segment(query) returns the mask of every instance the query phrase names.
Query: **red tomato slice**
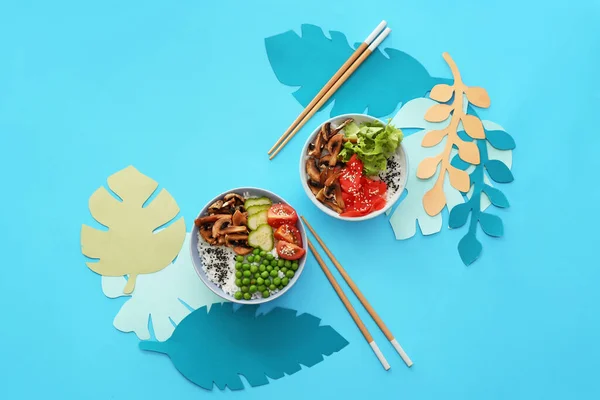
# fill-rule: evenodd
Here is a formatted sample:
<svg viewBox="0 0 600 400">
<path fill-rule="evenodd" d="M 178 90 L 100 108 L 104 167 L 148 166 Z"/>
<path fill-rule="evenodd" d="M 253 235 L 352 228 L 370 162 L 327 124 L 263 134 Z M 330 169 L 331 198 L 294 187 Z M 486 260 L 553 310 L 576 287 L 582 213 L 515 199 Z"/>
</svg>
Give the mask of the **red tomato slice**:
<svg viewBox="0 0 600 400">
<path fill-rule="evenodd" d="M 296 260 L 300 258 L 305 254 L 305 250 L 303 248 L 296 245 L 292 243 L 287 242 L 283 240 L 278 241 L 276 248 L 279 257 L 286 260 Z"/>
<path fill-rule="evenodd" d="M 278 227 L 284 224 L 288 224 L 294 226 L 298 220 L 298 216 L 295 210 L 291 207 L 287 205 L 279 203 L 272 205 L 268 211 L 267 220 L 268 224 L 273 227 Z"/>
<path fill-rule="evenodd" d="M 298 245 L 298 246 L 302 246 L 302 240 L 300 232 L 295 226 L 285 224 L 277 228 L 274 234 L 274 236 L 277 240 L 281 240 Z"/>
</svg>

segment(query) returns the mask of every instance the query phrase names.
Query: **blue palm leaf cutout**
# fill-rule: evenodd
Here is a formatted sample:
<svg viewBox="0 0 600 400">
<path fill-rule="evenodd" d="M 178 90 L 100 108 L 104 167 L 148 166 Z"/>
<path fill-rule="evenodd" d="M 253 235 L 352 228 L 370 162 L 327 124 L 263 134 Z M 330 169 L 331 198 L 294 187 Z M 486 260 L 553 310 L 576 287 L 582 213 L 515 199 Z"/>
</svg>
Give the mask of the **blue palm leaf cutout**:
<svg viewBox="0 0 600 400">
<path fill-rule="evenodd" d="M 226 386 L 233 390 L 242 390 L 244 386 L 239 375 L 243 375 L 252 387 L 269 384 L 267 377 L 275 379 L 298 372 L 303 364 L 309 368 L 324 360 L 322 355 L 329 355 L 343 348 L 349 343 L 330 326 L 320 326 L 320 319 L 309 314 L 298 315 L 294 309 L 276 308 L 266 314 L 256 316 L 257 306 L 243 306 L 234 311 L 232 303 L 213 304 L 208 313 L 206 306 L 193 312 L 180 322 L 170 339 L 165 342 L 143 341 L 139 343 L 140 349 L 167 354 L 175 366 L 187 379 L 205 389 L 212 390 L 214 384 L 222 391 Z"/>
<path fill-rule="evenodd" d="M 470 199 L 465 203 L 457 206 L 452 209 L 449 216 L 449 227 L 453 230 L 465 225 L 470 213 L 471 217 L 468 231 L 458 244 L 458 249 L 461 259 L 465 265 L 470 265 L 479 257 L 482 251 L 482 245 L 476 237 L 476 233 L 478 222 L 485 234 L 494 237 L 501 237 L 505 233 L 502 221 L 498 216 L 481 211 L 481 194 L 485 192 L 493 206 L 500 208 L 509 208 L 509 203 L 505 195 L 498 189 L 484 183 L 484 174 L 486 170 L 489 177 L 496 182 L 503 183 L 511 182 L 513 178 L 512 172 L 504 163 L 498 160 L 488 160 L 487 141 L 496 148 L 504 150 L 510 150 L 515 148 L 515 142 L 509 134 L 503 131 L 486 131 L 486 139 L 476 140 L 480 155 L 480 164 L 475 166 L 474 170 L 470 173 L 470 177 L 473 193 Z M 465 170 L 471 165 L 455 156 L 451 162 L 454 167 Z M 460 131 L 459 136 L 468 141 L 473 140 Z M 468 113 L 476 115 L 475 111 L 469 107 Z"/>
<path fill-rule="evenodd" d="M 338 115 L 348 113 L 364 113 L 368 108 L 368 113 L 376 117 L 383 117 L 392 113 L 399 104 L 424 95 L 437 83 L 449 83 L 449 79 L 431 77 L 423 65 L 414 58 L 401 51 L 389 48 L 385 50 L 389 58 L 377 49 L 338 90 L 324 106 L 335 100 L 331 115 Z M 291 30 L 265 39 L 265 43 L 268 59 L 278 80 L 285 85 L 300 88 L 293 94 L 303 107 L 307 105 L 349 57 L 355 48 L 351 47 L 343 33 L 330 30 L 330 39 L 326 37 L 321 29 L 315 25 L 305 24 L 301 26 L 301 37 Z"/>
</svg>

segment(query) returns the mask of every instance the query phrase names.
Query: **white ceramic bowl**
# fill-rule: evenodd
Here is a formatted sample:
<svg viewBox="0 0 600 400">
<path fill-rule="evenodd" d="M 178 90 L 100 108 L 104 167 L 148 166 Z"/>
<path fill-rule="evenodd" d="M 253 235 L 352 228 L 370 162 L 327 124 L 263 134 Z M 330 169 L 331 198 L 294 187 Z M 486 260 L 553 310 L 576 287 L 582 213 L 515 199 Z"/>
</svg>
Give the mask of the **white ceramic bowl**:
<svg viewBox="0 0 600 400">
<path fill-rule="evenodd" d="M 357 124 L 364 122 L 378 121 L 385 125 L 386 123 L 374 117 L 364 114 L 345 114 L 329 119 L 318 126 L 311 134 L 302 149 L 299 168 L 301 182 L 305 192 L 314 204 L 323 212 L 332 217 L 342 220 L 357 222 L 374 218 L 386 212 L 393 204 L 397 202 L 405 188 L 409 170 L 408 167 L 408 159 L 404 147 L 401 143 L 397 150 L 397 160 L 401 175 L 398 189 L 388 200 L 386 206 L 382 209 L 361 217 L 343 217 L 317 200 L 315 196 L 311 191 L 307 182 L 306 163 L 308 148 L 310 144 L 319 132 L 323 124 L 328 123 L 332 123 L 335 127 L 346 119 L 353 118 Z"/>
<path fill-rule="evenodd" d="M 214 293 L 224 299 L 235 303 L 244 304 L 259 304 L 268 302 L 276 299 L 280 297 L 291 289 L 300 277 L 304 269 L 308 252 L 307 245 L 307 236 L 301 219 L 299 217 L 297 225 L 301 235 L 304 249 L 306 250 L 306 254 L 298 260 L 299 267 L 294 276 L 284 288 L 276 293 L 266 298 L 261 298 L 249 300 L 238 300 L 224 292 L 221 288 L 211 281 L 210 281 L 202 267 L 202 261 L 199 255 L 197 247 L 199 239 L 198 234 L 199 228 L 194 224 L 191 234 L 190 249 L 192 259 L 195 270 L 204 284 Z M 248 195 L 251 197 L 269 197 L 275 203 L 290 204 L 279 196 L 269 191 L 263 189 L 248 187 L 243 187 L 226 191 L 220 194 L 211 200 L 203 207 L 197 217 L 207 215 L 208 207 L 216 201 L 229 193 L 236 193 L 243 196 Z"/>
</svg>

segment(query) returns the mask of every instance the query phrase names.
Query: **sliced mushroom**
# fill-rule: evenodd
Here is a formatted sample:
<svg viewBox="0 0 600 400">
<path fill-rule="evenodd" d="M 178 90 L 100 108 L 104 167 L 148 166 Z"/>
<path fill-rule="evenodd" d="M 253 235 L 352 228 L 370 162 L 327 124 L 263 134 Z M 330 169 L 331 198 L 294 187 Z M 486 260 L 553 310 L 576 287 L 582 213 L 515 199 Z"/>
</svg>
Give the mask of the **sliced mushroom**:
<svg viewBox="0 0 600 400">
<path fill-rule="evenodd" d="M 335 202 L 341 209 L 345 209 L 345 203 L 343 199 L 341 187 L 341 186 L 338 180 L 336 183 L 334 191 L 335 195 Z"/>
<path fill-rule="evenodd" d="M 224 200 L 227 201 L 232 200 L 230 199 L 235 199 L 236 202 L 242 204 L 245 202 L 244 198 L 240 195 L 236 193 L 229 193 L 224 196 Z"/>
<path fill-rule="evenodd" d="M 244 256 L 251 253 L 253 250 L 253 248 L 244 246 L 237 246 L 233 248 L 233 249 L 236 254 Z"/>
<path fill-rule="evenodd" d="M 248 236 L 247 234 L 229 234 L 224 236 L 225 240 L 225 244 L 230 247 L 242 246 L 246 246 L 247 242 Z"/>
<path fill-rule="evenodd" d="M 316 158 L 320 157 L 323 148 L 325 144 L 324 140 L 320 134 L 317 134 L 315 139 L 314 141 L 310 143 L 309 148 L 308 155 L 311 157 L 316 157 Z"/>
<path fill-rule="evenodd" d="M 319 191 L 324 186 L 319 182 L 315 182 L 311 180 L 309 180 L 308 183 L 308 185 L 312 193 L 316 196 Z"/>
<path fill-rule="evenodd" d="M 338 156 L 342 148 L 344 134 L 338 133 L 331 138 L 327 144 L 327 148 L 331 156 L 329 160 L 329 166 L 333 167 L 336 165 Z"/>
<path fill-rule="evenodd" d="M 212 237 L 212 230 L 213 229 L 202 226 L 199 230 L 200 234 L 204 240 L 208 243 L 212 245 L 216 244 L 216 239 Z"/>
<path fill-rule="evenodd" d="M 208 212 L 211 214 L 217 213 L 223 206 L 223 200 L 218 200 L 216 201 L 208 207 Z"/>
<path fill-rule="evenodd" d="M 326 188 L 323 188 L 319 190 L 315 196 L 319 201 L 324 202 L 326 200 L 325 189 Z"/>
<path fill-rule="evenodd" d="M 246 215 L 242 212 L 240 210 L 236 210 L 233 215 L 232 218 L 232 224 L 235 226 L 241 226 L 246 225 L 247 221 Z"/>
<path fill-rule="evenodd" d="M 314 158 L 308 158 L 306 161 L 306 170 L 308 177 L 312 180 L 317 182 L 320 181 L 320 176 L 321 172 L 318 167 L 317 164 L 317 160 Z"/>
<path fill-rule="evenodd" d="M 217 245 L 225 245 L 226 241 L 225 242 L 226 237 L 224 236 L 219 236 L 217 239 Z"/>
<path fill-rule="evenodd" d="M 198 218 L 195 221 L 195 225 L 199 227 L 208 224 L 216 222 L 219 219 L 225 217 L 230 217 L 230 215 L 224 214 L 214 214 L 212 215 L 206 216 Z"/>
<path fill-rule="evenodd" d="M 331 154 L 327 154 L 323 156 L 319 159 L 319 165 L 328 165 L 331 158 Z"/>
<path fill-rule="evenodd" d="M 351 118 L 347 118 L 349 119 L 344 120 L 341 124 L 332 130 L 332 134 L 334 134 L 334 135 L 338 133 L 343 129 L 351 122 L 353 122 L 353 119 Z"/>
<path fill-rule="evenodd" d="M 220 235 L 221 235 L 221 230 L 227 227 L 225 224 L 229 225 L 230 224 L 232 219 L 231 215 L 226 215 L 219 219 L 215 222 L 212 228 L 212 236 L 216 238 Z"/>
<path fill-rule="evenodd" d="M 224 229 L 221 229 L 220 234 L 221 235 L 227 235 L 243 233 L 247 233 L 247 227 L 243 226 L 230 226 Z"/>
<path fill-rule="evenodd" d="M 323 201 L 323 204 L 327 206 L 333 210 L 338 213 L 342 213 L 343 211 L 343 209 L 337 205 L 337 204 L 330 200 L 327 199 Z"/>
<path fill-rule="evenodd" d="M 321 126 L 320 135 L 321 135 L 324 142 L 327 142 L 330 138 L 332 135 L 331 125 L 330 123 L 326 123 Z"/>
</svg>

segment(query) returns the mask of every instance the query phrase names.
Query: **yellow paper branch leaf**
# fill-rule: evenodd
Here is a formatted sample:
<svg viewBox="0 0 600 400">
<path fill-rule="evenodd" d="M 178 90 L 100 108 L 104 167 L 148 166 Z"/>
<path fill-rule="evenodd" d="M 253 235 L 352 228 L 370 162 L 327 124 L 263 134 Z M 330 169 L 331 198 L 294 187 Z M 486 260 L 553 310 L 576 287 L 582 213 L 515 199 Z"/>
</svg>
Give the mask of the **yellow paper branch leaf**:
<svg viewBox="0 0 600 400">
<path fill-rule="evenodd" d="M 478 107 L 483 108 L 490 108 L 491 101 L 487 92 L 484 88 L 478 87 L 468 87 L 465 93 L 469 102 Z"/>
<path fill-rule="evenodd" d="M 454 90 L 452 86 L 445 84 L 438 84 L 432 88 L 430 94 L 430 98 L 436 101 L 443 103 L 449 101 L 452 97 Z"/>
<path fill-rule="evenodd" d="M 422 144 L 423 147 L 431 147 L 435 146 L 441 142 L 446 135 L 446 131 L 444 130 L 433 130 L 429 132 L 423 137 Z"/>
<path fill-rule="evenodd" d="M 128 281 L 123 293 L 128 294 L 133 292 L 137 275 L 156 272 L 168 266 L 178 254 L 185 237 L 185 225 L 183 217 L 156 233 L 154 231 L 173 220 L 179 212 L 179 208 L 173 198 L 166 190 L 162 190 L 145 208 L 141 208 L 156 189 L 157 183 L 131 166 L 116 173 L 107 179 L 108 185 L 122 201 L 117 200 L 101 187 L 90 197 L 89 207 L 93 217 L 102 224 L 108 227 L 108 231 L 102 231 L 83 225 L 81 232 L 81 243 L 83 255 L 100 260 L 86 263 L 91 270 L 104 276 L 121 276 L 128 275 Z"/>
<path fill-rule="evenodd" d="M 485 134 L 484 129 L 482 123 L 478 117 L 471 115 L 463 115 L 461 119 L 462 121 L 465 132 L 471 137 L 475 139 L 485 139 Z"/>
<path fill-rule="evenodd" d="M 423 205 L 427 213 L 431 216 L 439 214 L 446 205 L 446 200 L 442 185 L 448 172 L 450 183 L 453 187 L 463 192 L 467 192 L 470 187 L 470 179 L 468 173 L 451 166 L 450 159 L 453 147 L 458 147 L 459 156 L 462 160 L 475 165 L 480 163 L 480 156 L 478 148 L 475 142 L 465 142 L 460 139 L 457 132 L 461 120 L 465 131 L 473 139 L 485 139 L 485 133 L 482 123 L 476 116 L 465 114 L 466 105 L 464 97 L 475 106 L 486 108 L 490 106 L 490 99 L 485 89 L 477 87 L 467 87 L 463 82 L 458 69 L 454 61 L 447 52 L 443 56 L 451 70 L 454 80 L 453 86 L 442 84 L 434 86 L 430 93 L 432 99 L 443 103 L 452 100 L 452 104 L 437 104 L 431 107 L 425 114 L 424 119 L 430 122 L 441 122 L 445 120 L 451 115 L 450 122 L 445 130 L 429 132 L 423 139 L 422 146 L 431 147 L 441 142 L 444 136 L 448 136 L 443 151 L 438 156 L 423 160 L 417 170 L 417 177 L 427 179 L 434 175 L 437 170 L 437 164 L 441 165 L 439 173 L 432 189 L 423 196 Z"/>
<path fill-rule="evenodd" d="M 427 111 L 425 115 L 425 120 L 432 122 L 440 122 L 445 120 L 449 117 L 450 113 L 453 109 L 452 106 L 445 104 L 436 104 Z"/>
</svg>

